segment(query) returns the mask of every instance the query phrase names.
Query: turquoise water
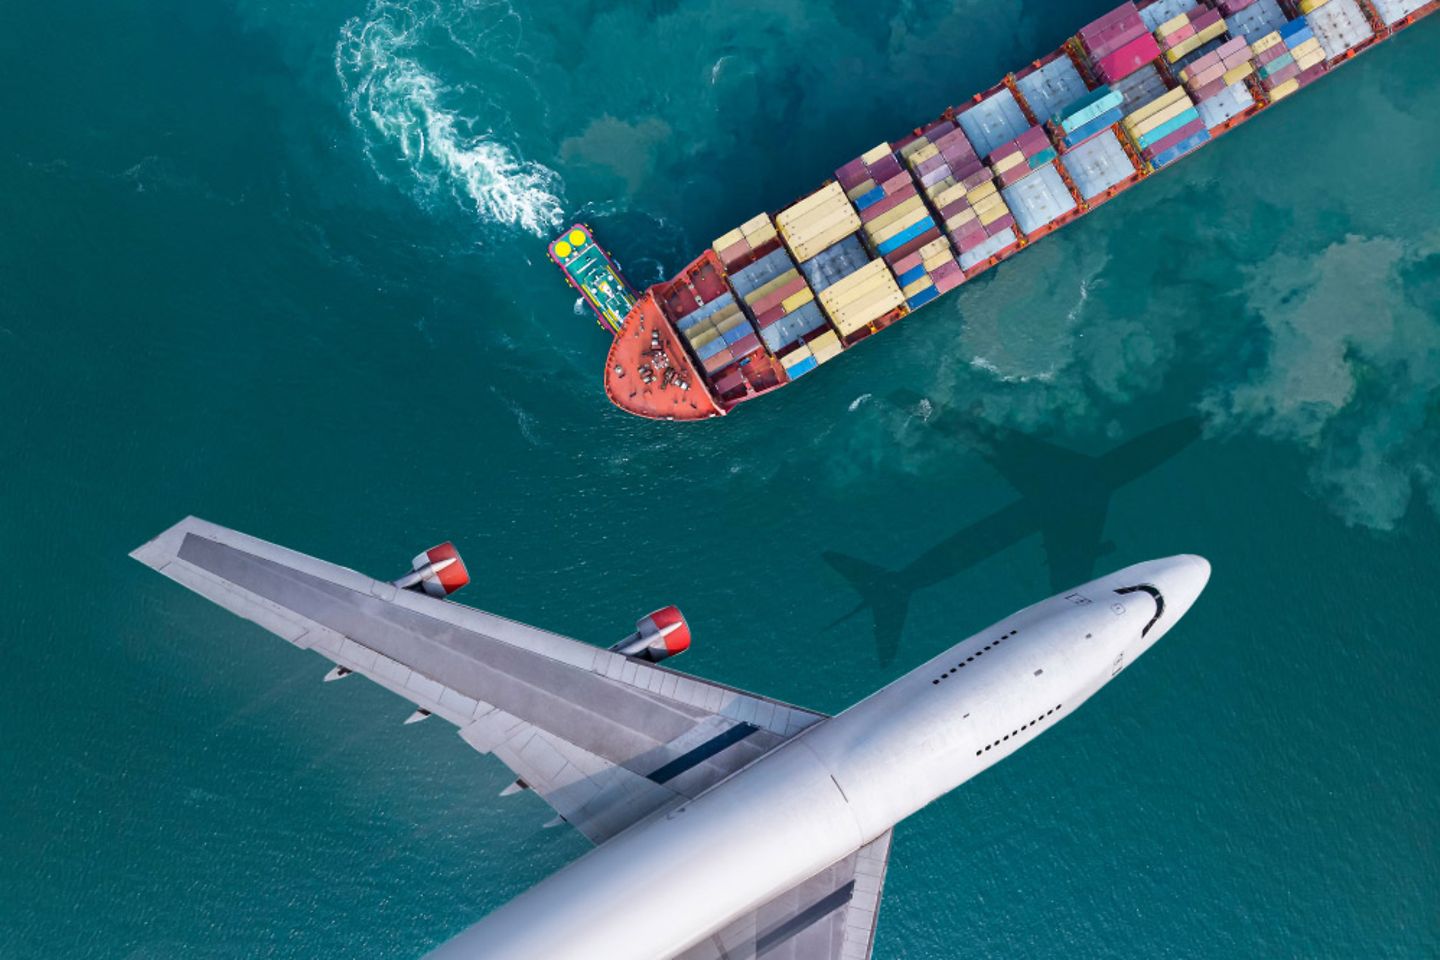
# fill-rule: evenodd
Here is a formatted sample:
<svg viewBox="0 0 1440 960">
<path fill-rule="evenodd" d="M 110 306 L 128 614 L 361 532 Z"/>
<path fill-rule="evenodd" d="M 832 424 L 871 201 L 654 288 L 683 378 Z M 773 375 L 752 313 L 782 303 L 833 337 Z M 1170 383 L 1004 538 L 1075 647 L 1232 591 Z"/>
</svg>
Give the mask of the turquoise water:
<svg viewBox="0 0 1440 960">
<path fill-rule="evenodd" d="M 189 512 L 379 575 L 398 573 L 419 548 L 453 537 L 476 576 L 467 601 L 602 644 L 657 604 L 680 603 L 698 637 L 685 669 L 827 711 L 839 710 L 962 636 L 1043 595 L 1065 574 L 1193 550 L 1214 561 L 1213 585 L 1180 629 L 1052 735 L 923 812 L 898 830 L 877 957 L 1431 957 L 1440 953 L 1437 710 L 1440 537 L 1440 144 L 1439 25 L 1430 21 L 810 377 L 724 421 L 690 428 L 632 420 L 609 407 L 598 385 L 606 342 L 544 259 L 544 237 L 563 219 L 588 219 L 640 283 L 653 281 L 733 224 L 802 193 L 841 162 L 1048 50 L 1106 4 L 639 3 L 345 2 L 156 2 L 13 9 L 0 39 L 0 178 L 1 579 L 8 584 L 0 688 L 0 958 L 413 958 L 584 850 L 534 797 L 497 798 L 509 776 L 439 724 L 401 727 L 408 706 L 360 682 L 322 686 L 323 662 L 288 648 L 129 561 L 125 552 Z M 1175 422 L 1200 428 L 1156 455 L 1080 461 Z M 860 570 L 886 621 L 878 629 L 838 567 Z"/>
</svg>

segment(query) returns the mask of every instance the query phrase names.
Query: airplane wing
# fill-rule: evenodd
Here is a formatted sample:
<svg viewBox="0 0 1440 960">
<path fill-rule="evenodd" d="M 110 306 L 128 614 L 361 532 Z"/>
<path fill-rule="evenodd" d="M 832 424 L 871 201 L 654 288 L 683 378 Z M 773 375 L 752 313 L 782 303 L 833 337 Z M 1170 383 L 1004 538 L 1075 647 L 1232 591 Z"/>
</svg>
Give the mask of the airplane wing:
<svg viewBox="0 0 1440 960">
<path fill-rule="evenodd" d="M 674 960 L 866 960 L 871 954 L 891 839 L 890 830 L 844 859 L 793 888 L 694 947 L 677 956 Z"/>
<path fill-rule="evenodd" d="M 692 797 L 822 719 L 823 715 L 682 674 L 471 608 L 407 590 L 195 518 L 188 518 L 130 554 L 166 576 L 303 649 L 315 650 L 338 666 L 330 676 L 359 673 L 414 703 L 422 712 L 449 720 L 474 749 L 500 758 L 519 778 L 512 789 L 531 788 L 590 840 L 599 843 L 654 812 Z"/>
</svg>

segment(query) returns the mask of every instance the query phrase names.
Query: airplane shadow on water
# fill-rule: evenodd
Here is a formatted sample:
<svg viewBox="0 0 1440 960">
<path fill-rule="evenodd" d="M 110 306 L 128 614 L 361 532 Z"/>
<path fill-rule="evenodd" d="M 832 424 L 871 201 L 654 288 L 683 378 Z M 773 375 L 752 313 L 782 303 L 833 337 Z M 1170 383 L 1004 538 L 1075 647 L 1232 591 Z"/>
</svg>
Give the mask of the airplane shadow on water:
<svg viewBox="0 0 1440 960">
<path fill-rule="evenodd" d="M 823 559 L 846 579 L 862 599 L 857 606 L 828 625 L 831 629 L 869 610 L 873 615 L 877 654 L 882 664 L 891 663 L 898 651 L 911 598 L 916 592 L 947 580 L 1037 533 L 1043 538 L 1052 588 L 1057 592 L 1092 579 L 1096 561 L 1115 547 L 1103 538 L 1110 499 L 1116 491 L 1170 460 L 1201 436 L 1201 418 L 1187 417 L 1145 432 L 1097 456 L 1080 454 L 1015 431 L 939 408 L 927 421 L 932 428 L 974 447 L 1017 491 L 1020 498 L 935 544 L 902 569 L 894 571 L 836 551 L 823 552 Z M 912 409 L 919 397 L 893 396 L 892 401 Z"/>
</svg>

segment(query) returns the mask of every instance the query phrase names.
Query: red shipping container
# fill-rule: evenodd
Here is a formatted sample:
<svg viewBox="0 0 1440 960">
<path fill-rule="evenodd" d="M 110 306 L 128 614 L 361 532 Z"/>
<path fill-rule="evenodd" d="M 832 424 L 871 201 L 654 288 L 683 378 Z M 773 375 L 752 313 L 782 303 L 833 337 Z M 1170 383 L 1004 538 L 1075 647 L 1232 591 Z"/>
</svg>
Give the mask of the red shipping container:
<svg viewBox="0 0 1440 960">
<path fill-rule="evenodd" d="M 927 244 L 938 238 L 940 234 L 938 228 L 933 228 L 925 231 L 920 235 L 885 256 L 885 261 L 893 266 L 900 259 L 918 251 Z"/>
<path fill-rule="evenodd" d="M 1298 75 L 1297 79 L 1302 87 L 1312 82 L 1322 76 L 1328 70 L 1328 65 L 1323 62 L 1305 70 Z"/>
<path fill-rule="evenodd" d="M 1197 103 L 1207 100 L 1225 90 L 1227 86 L 1223 79 L 1216 80 L 1197 88 L 1191 88 L 1192 100 Z"/>
<path fill-rule="evenodd" d="M 835 171 L 835 176 L 842 186 L 848 191 L 870 178 L 869 174 L 862 159 L 856 158 Z"/>
<path fill-rule="evenodd" d="M 912 184 L 907 184 L 904 188 L 884 198 L 861 211 L 860 215 L 863 222 L 869 223 L 887 212 L 917 196 L 916 190 Z"/>
<path fill-rule="evenodd" d="M 1222 13 L 1227 16 L 1233 15 L 1257 2 L 1257 0 L 1220 0 L 1217 6 Z"/>
<path fill-rule="evenodd" d="M 785 300 L 803 291 L 806 287 L 805 277 L 798 276 L 791 281 L 783 285 L 778 289 L 770 293 L 751 305 L 752 310 L 758 315 L 767 313 L 779 305 Z"/>
<path fill-rule="evenodd" d="M 1080 39 L 1095 58 L 1103 57 L 1145 31 L 1144 24 L 1134 3 L 1126 3 L 1082 28 L 1079 32 Z"/>
<path fill-rule="evenodd" d="M 706 371 L 713 374 L 731 363 L 735 358 L 729 349 L 720 351 L 702 363 Z"/>
<path fill-rule="evenodd" d="M 1006 214 L 995 221 L 985 228 L 989 235 L 994 236 L 1008 229 L 1015 227 L 1015 220 L 1013 215 Z"/>
<path fill-rule="evenodd" d="M 1160 56 L 1160 51 L 1154 37 L 1148 33 L 1123 46 L 1097 63 L 1097 70 L 1106 83 L 1115 83 L 1140 69 Z"/>
<path fill-rule="evenodd" d="M 1301 71 L 1299 65 L 1292 62 L 1266 79 L 1265 83 L 1268 88 L 1272 89 L 1299 75 Z"/>
<path fill-rule="evenodd" d="M 777 306 L 756 317 L 756 324 L 762 329 L 774 323 L 787 314 L 782 306 Z"/>
<path fill-rule="evenodd" d="M 731 353 L 738 358 L 742 358 L 756 349 L 760 346 L 760 339 L 753 333 L 747 335 L 734 343 L 730 348 Z"/>
</svg>

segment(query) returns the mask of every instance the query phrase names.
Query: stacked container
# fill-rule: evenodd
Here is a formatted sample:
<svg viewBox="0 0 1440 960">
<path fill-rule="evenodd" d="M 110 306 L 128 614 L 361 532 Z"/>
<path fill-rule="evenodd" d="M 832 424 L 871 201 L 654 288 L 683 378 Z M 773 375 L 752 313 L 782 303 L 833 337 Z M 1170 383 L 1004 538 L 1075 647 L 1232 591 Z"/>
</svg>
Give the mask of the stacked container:
<svg viewBox="0 0 1440 960">
<path fill-rule="evenodd" d="M 1135 72 L 1161 55 L 1155 38 L 1147 28 L 1134 3 L 1127 3 L 1080 29 L 1079 38 L 1090 58 L 1100 79 L 1111 84 Z"/>
<path fill-rule="evenodd" d="M 1257 74 L 1271 103 L 1280 100 L 1316 79 L 1327 70 L 1325 51 L 1309 26 L 1304 15 L 1277 30 L 1257 40 L 1253 47 Z"/>
<path fill-rule="evenodd" d="M 1302 0 L 1300 8 L 1325 52 L 1327 60 L 1333 61 L 1369 41 L 1375 33 L 1356 0 Z"/>
<path fill-rule="evenodd" d="M 1015 139 L 997 148 L 986 160 L 1003 188 L 1011 186 L 1056 158 L 1057 153 L 1043 127 L 1033 126 Z"/>
<path fill-rule="evenodd" d="M 814 295 L 785 249 L 777 249 L 751 265 L 730 275 L 730 283 L 754 318 L 760 337 L 771 352 L 778 354 L 807 335 L 825 326 L 825 320 L 816 306 Z"/>
<path fill-rule="evenodd" d="M 1013 212 L 1017 225 L 1024 233 L 1032 236 L 1074 211 L 1078 205 L 1053 162 L 1041 166 L 1002 191 L 1005 202 Z"/>
<path fill-rule="evenodd" d="M 760 347 L 753 328 L 731 294 L 727 293 L 679 319 L 676 325 L 709 375 L 713 376 Z"/>
<path fill-rule="evenodd" d="M 793 380 L 807 373 L 842 352 L 843 348 L 840 338 L 835 330 L 827 329 L 822 333 L 807 342 L 800 343 L 780 357 L 789 379 Z"/>
<path fill-rule="evenodd" d="M 1163 23 L 1154 32 L 1164 52 L 1165 59 L 1172 64 L 1224 35 L 1227 29 L 1224 19 L 1218 10 L 1200 7 L 1196 7 Z"/>
<path fill-rule="evenodd" d="M 1406 17 L 1417 12 L 1433 0 L 1371 0 L 1371 3 L 1384 23 L 1392 26 Z"/>
<path fill-rule="evenodd" d="M 1018 242 L 1014 219 L 992 179 L 991 170 L 982 163 L 965 132 L 952 121 L 942 121 L 926 128 L 918 135 L 899 144 L 899 152 L 916 174 L 941 220 L 941 226 L 959 252 L 958 266 L 965 272 Z M 936 287 L 950 287 L 961 282 L 943 268 L 930 275 Z M 898 271 L 903 277 L 914 267 L 908 265 Z"/>
<path fill-rule="evenodd" d="M 843 336 L 850 337 L 862 331 L 894 310 L 904 302 L 904 298 L 890 270 L 883 261 L 876 260 L 826 288 L 820 295 L 820 302 L 826 313 Z"/>
<path fill-rule="evenodd" d="M 949 241 L 944 237 L 897 153 L 884 143 L 838 170 L 835 175 L 859 209 L 866 237 L 896 275 L 911 309 L 919 307 L 962 282 L 963 276 Z M 917 174 L 933 184 L 949 181 L 950 166 L 939 145 L 926 140 L 919 152 L 911 155 Z M 973 153 L 959 131 L 950 123 L 945 131 L 959 138 L 965 153 Z M 956 154 L 951 144 L 945 143 L 952 157 Z M 865 187 L 872 182 L 878 184 L 866 192 Z M 862 175 L 864 179 L 851 186 Z"/>
<path fill-rule="evenodd" d="M 1114 129 L 1107 129 L 1065 153 L 1060 161 L 1080 195 L 1088 202 L 1095 202 L 1111 189 L 1132 178 L 1137 172 L 1136 164 L 1125 150 Z"/>
<path fill-rule="evenodd" d="M 1261 37 L 1283 26 L 1289 20 L 1276 0 L 1219 0 L 1216 7 L 1225 16 L 1231 35 L 1242 36 L 1252 44 Z"/>
<path fill-rule="evenodd" d="M 1178 87 L 1125 117 L 1124 128 L 1135 144 L 1155 167 L 1159 168 L 1175 160 L 1209 140 L 1209 132 L 1194 104 L 1184 88 Z"/>
<path fill-rule="evenodd" d="M 957 111 L 956 120 L 976 153 L 983 157 L 1023 133 L 1031 124 L 1013 93 L 1007 88 L 1002 87 L 994 92 Z"/>
<path fill-rule="evenodd" d="M 739 270 L 776 249 L 779 244 L 777 232 L 768 214 L 762 213 L 736 229 L 715 240 L 712 246 L 729 273 Z"/>
<path fill-rule="evenodd" d="M 1015 85 L 1035 117 L 1043 121 L 1057 116 L 1085 97 L 1089 91 L 1088 87 L 1068 53 L 1062 50 L 1045 61 L 1016 75 Z"/>
<path fill-rule="evenodd" d="M 861 222 L 840 184 L 833 182 L 777 214 L 775 220 L 779 232 L 797 259 L 804 261 L 859 229 Z"/>
<path fill-rule="evenodd" d="M 1154 2 L 1145 3 L 1140 6 L 1139 13 L 1147 29 L 1153 32 L 1159 29 L 1161 25 L 1182 14 L 1186 13 L 1200 5 L 1196 0 L 1154 0 Z"/>
<path fill-rule="evenodd" d="M 1192 61 L 1179 72 L 1179 78 L 1189 92 L 1193 101 L 1198 104 L 1221 93 L 1228 87 L 1241 83 L 1254 72 L 1251 45 L 1242 37 L 1235 37 L 1226 41 L 1214 50 Z"/>
<path fill-rule="evenodd" d="M 1057 113 L 1052 121 L 1062 142 L 1067 149 L 1073 148 L 1121 121 L 1124 114 L 1124 97 L 1121 91 L 1102 85 Z"/>
</svg>

